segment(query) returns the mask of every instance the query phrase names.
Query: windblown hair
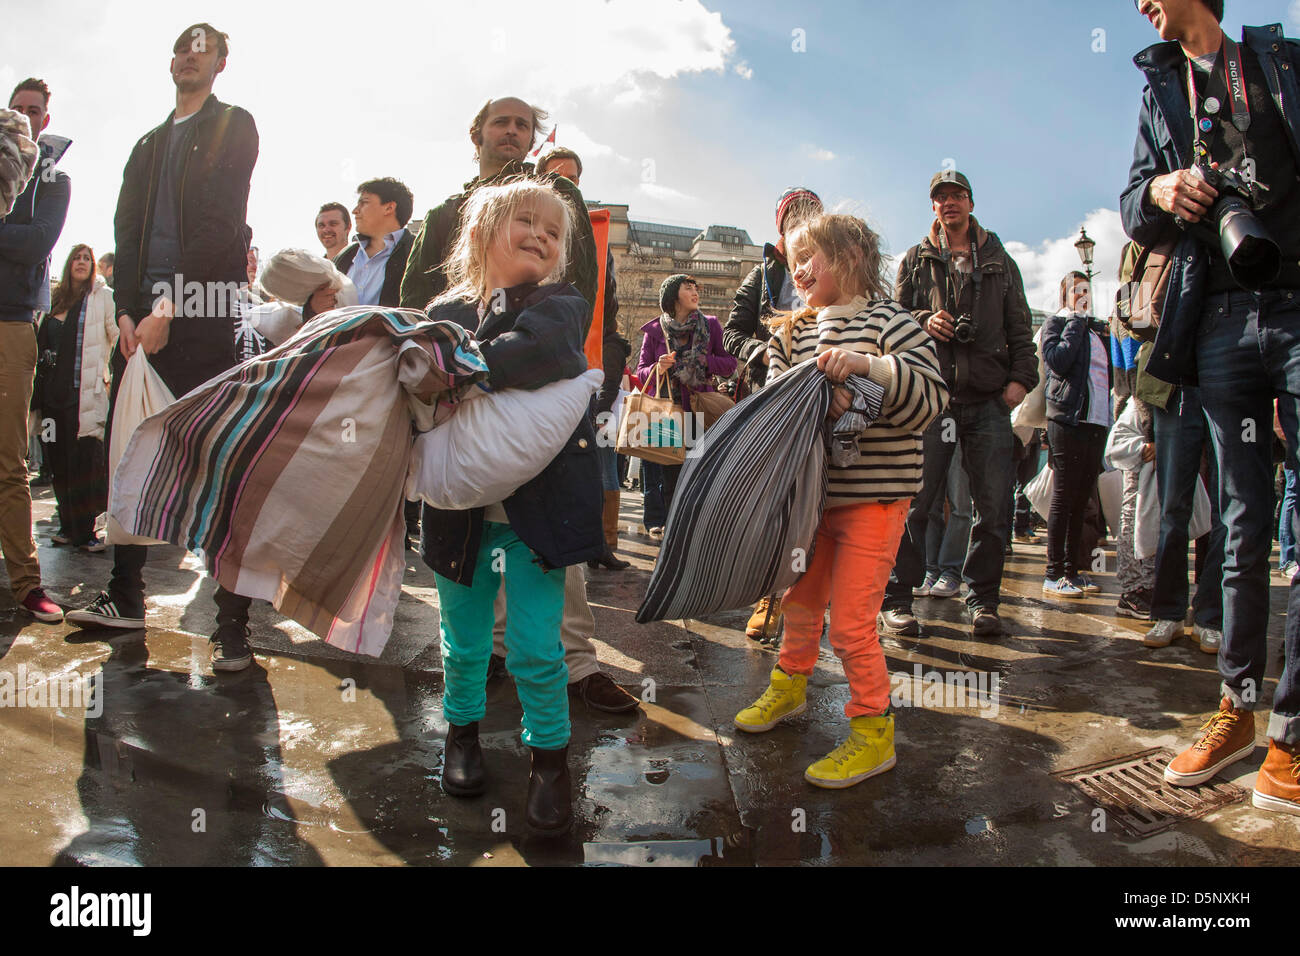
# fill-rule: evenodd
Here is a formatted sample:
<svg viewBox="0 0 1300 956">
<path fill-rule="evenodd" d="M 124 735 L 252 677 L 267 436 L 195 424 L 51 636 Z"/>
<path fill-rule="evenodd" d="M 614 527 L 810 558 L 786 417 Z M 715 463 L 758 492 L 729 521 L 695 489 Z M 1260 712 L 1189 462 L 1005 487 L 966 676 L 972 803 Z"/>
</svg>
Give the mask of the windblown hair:
<svg viewBox="0 0 1300 956">
<path fill-rule="evenodd" d="M 889 298 L 890 288 L 885 277 L 885 268 L 890 258 L 881 252 L 879 236 L 859 217 L 844 214 L 824 213 L 802 221 L 786 237 L 787 256 L 791 272 L 818 252 L 822 254 L 842 291 L 851 295 L 861 295 L 869 299 Z M 777 313 L 768 324 L 774 332 L 785 332 L 805 316 L 815 314 L 814 310 L 806 309 L 791 313 Z"/>
<path fill-rule="evenodd" d="M 67 258 L 59 281 L 52 292 L 50 314 L 55 315 L 67 311 L 80 294 L 87 294 L 93 289 L 98 269 L 92 247 L 86 244 L 76 244 L 70 252 Z M 82 250 L 90 255 L 91 269 L 90 274 L 84 284 L 77 284 L 72 277 L 72 262 Z"/>
<path fill-rule="evenodd" d="M 503 97 L 496 99 L 490 99 L 486 102 L 473 119 L 469 132 L 472 141 L 480 137 L 484 126 L 495 102 L 513 97 Z M 531 137 L 527 152 L 531 152 L 543 130 L 542 124 L 549 118 L 549 112 L 526 103 L 531 111 L 532 117 L 532 130 Z M 474 157 L 477 163 L 479 156 L 479 147 L 476 143 Z"/>
<path fill-rule="evenodd" d="M 508 249 L 508 228 L 515 214 L 523 207 L 537 207 L 548 203 L 554 204 L 562 211 L 563 233 L 559 240 L 560 252 L 554 271 L 543 282 L 559 281 L 564 275 L 569 263 L 571 242 L 576 231 L 575 211 L 550 184 L 526 178 L 519 178 L 499 185 L 483 186 L 473 192 L 462 208 L 458 235 L 444 264 L 449 287 L 436 301 L 459 299 L 484 300 L 491 291 L 487 286 L 487 265 L 489 249 L 494 242 Z"/>
</svg>

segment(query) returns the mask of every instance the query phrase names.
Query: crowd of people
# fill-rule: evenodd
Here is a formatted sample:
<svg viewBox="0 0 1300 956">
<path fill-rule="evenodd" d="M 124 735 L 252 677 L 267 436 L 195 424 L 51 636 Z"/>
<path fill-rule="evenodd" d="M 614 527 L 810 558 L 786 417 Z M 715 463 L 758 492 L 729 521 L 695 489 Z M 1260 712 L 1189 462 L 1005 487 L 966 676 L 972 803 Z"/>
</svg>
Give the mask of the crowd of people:
<svg viewBox="0 0 1300 956">
<path fill-rule="evenodd" d="M 570 699 L 607 712 L 632 712 L 640 702 L 599 668 L 585 570 L 626 571 L 619 554 L 621 456 L 595 429 L 634 385 L 726 430 L 725 409 L 813 364 L 830 385 L 827 420 L 862 423 L 834 455 L 808 565 L 794 586 L 757 602 L 745 633 L 780 650 L 766 690 L 734 718 L 737 729 L 758 734 L 803 711 L 825 624 L 850 686 L 845 741 L 804 773 L 816 787 L 847 788 L 895 766 L 894 725 L 881 632 L 920 638 L 915 601 L 964 597 L 973 641 L 1001 636 L 1005 558 L 1046 523 L 1043 594 L 1063 602 L 1098 593 L 1098 542 L 1107 529 L 1116 538 L 1118 613 L 1149 622 L 1145 644 L 1163 648 L 1182 634 L 1189 596 L 1189 541 L 1196 540 L 1195 640 L 1219 657 L 1221 704 L 1165 774 L 1171 785 L 1199 785 L 1255 749 L 1254 711 L 1263 705 L 1271 542 L 1277 529 L 1292 597 L 1256 807 L 1300 813 L 1300 613 L 1294 521 L 1300 361 L 1300 121 L 1282 108 L 1296 94 L 1300 49 L 1275 27 L 1247 28 L 1241 45 L 1222 33 L 1222 0 L 1134 0 L 1163 39 L 1135 59 L 1147 79 L 1135 157 L 1120 208 L 1131 243 L 1120 282 L 1134 299 L 1098 321 L 1087 274 L 1062 277 L 1059 309 L 1035 332 L 1020 273 L 1000 238 L 975 217 L 974 186 L 963 172 L 944 168 L 929 181 L 933 225 L 889 273 L 878 235 L 860 218 L 826 211 L 814 190 L 795 186 L 777 197 L 774 241 L 741 285 L 725 322 L 701 312 L 697 279 L 673 274 L 659 288 L 660 315 L 642 326 L 639 353 L 619 332 L 614 256 L 599 246 L 580 189 L 582 158 L 560 146 L 529 162 L 548 115 L 520 98 L 489 99 L 469 125 L 478 174 L 409 229 L 416 199 L 391 175 L 360 183 L 353 209 L 329 196 L 314 218 L 324 257 L 352 283 L 360 307 L 409 310 L 473 338 L 489 390 L 536 389 L 583 374 L 593 314 L 601 316 L 602 387 L 564 448 L 539 474 L 503 500 L 463 511 L 406 502 L 407 542 L 436 573 L 446 685 L 443 790 L 461 798 L 484 792 L 488 780 L 478 736 L 489 681 L 513 678 L 532 759 L 527 822 L 539 834 L 563 833 L 572 820 L 567 754 Z M 78 243 L 53 284 L 48 261 L 69 207 L 69 177 L 56 166 L 69 141 L 48 134 L 50 89 L 37 78 L 19 83 L 8 103 L 39 145 L 41 175 L 29 175 L 0 224 L 0 541 L 16 601 L 42 622 L 66 617 L 41 587 L 26 463 L 36 430 L 58 502 L 55 544 L 105 550 L 95 530 L 111 484 L 106 452 L 124 372 L 139 351 L 175 398 L 273 347 L 248 319 L 264 300 L 246 207 L 260 140 L 252 115 L 211 92 L 230 55 L 229 37 L 204 22 L 182 32 L 171 51 L 176 110 L 133 145 L 117 203 L 114 251 L 100 259 Z M 145 626 L 145 544 L 115 539 L 107 587 L 65 620 L 82 628 L 139 629 Z M 1222 170 L 1247 168 L 1244 202 L 1280 250 L 1280 266 L 1265 276 L 1220 238 Z M 249 598 L 218 585 L 211 659 L 215 672 L 250 667 Z M 639 463 L 647 537 L 662 540 L 684 469 L 650 460 Z M 341 305 L 336 281 L 290 302 L 306 335 Z M 169 284 L 176 278 L 224 291 L 197 307 Z M 1130 308 L 1151 290 L 1157 275 L 1160 302 L 1146 327 Z M 1280 512 L 1274 510 L 1276 463 L 1285 464 Z"/>
</svg>

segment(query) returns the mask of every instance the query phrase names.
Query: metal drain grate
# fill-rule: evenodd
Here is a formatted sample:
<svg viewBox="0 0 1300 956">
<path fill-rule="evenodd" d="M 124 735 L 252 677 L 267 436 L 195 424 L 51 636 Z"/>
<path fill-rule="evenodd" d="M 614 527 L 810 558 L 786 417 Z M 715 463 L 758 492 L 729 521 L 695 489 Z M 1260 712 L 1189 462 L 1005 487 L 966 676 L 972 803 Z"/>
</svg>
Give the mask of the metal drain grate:
<svg viewBox="0 0 1300 956">
<path fill-rule="evenodd" d="M 1076 786 L 1126 831 L 1137 837 L 1145 837 L 1160 833 L 1184 821 L 1199 818 L 1214 810 L 1243 799 L 1248 791 L 1217 778 L 1196 787 L 1176 787 L 1165 784 L 1163 771 L 1176 754 L 1165 748 L 1156 748 L 1130 755 L 1054 773 L 1053 777 Z"/>
</svg>

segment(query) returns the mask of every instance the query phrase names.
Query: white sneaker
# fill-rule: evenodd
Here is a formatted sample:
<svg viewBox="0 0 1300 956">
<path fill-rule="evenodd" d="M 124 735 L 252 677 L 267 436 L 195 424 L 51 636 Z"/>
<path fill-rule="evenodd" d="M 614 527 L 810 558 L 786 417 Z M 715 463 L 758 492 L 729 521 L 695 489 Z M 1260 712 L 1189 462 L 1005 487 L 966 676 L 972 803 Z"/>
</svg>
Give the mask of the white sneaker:
<svg viewBox="0 0 1300 956">
<path fill-rule="evenodd" d="M 949 571 L 942 574 L 930 589 L 930 596 L 941 598 L 951 598 L 958 594 L 962 585 L 958 576 Z"/>
<path fill-rule="evenodd" d="M 1146 647 L 1159 648 L 1168 646 L 1177 638 L 1183 635 L 1183 625 L 1181 621 L 1173 620 L 1160 620 L 1144 635 L 1143 642 Z"/>
<path fill-rule="evenodd" d="M 1200 650 L 1209 654 L 1217 654 L 1222 644 L 1222 630 L 1197 626 L 1194 631 L 1199 641 Z"/>
<path fill-rule="evenodd" d="M 1289 582 L 1293 579 L 1298 571 L 1300 571 L 1300 564 L 1294 561 L 1292 561 L 1283 566 L 1279 571 L 1279 575 Z"/>
<path fill-rule="evenodd" d="M 927 572 L 924 581 L 920 586 L 912 588 L 912 593 L 914 597 L 922 597 L 930 595 L 932 587 L 939 577 L 938 573 L 932 572 Z"/>
</svg>

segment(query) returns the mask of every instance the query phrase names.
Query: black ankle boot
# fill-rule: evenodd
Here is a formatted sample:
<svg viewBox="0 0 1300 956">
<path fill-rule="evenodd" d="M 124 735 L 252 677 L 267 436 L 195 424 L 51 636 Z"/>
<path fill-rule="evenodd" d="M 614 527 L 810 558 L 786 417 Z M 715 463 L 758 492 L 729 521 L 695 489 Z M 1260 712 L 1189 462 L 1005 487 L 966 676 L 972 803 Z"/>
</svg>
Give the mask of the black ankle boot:
<svg viewBox="0 0 1300 956">
<path fill-rule="evenodd" d="M 470 797 L 480 795 L 485 789 L 485 778 L 482 754 L 478 736 L 478 721 L 464 726 L 450 725 L 445 742 L 442 788 L 446 794 L 461 797 Z"/>
<path fill-rule="evenodd" d="M 567 832 L 572 824 L 571 783 L 567 761 L 568 745 L 560 750 L 546 750 L 531 748 L 531 769 L 527 802 L 526 821 L 529 827 L 535 834 L 543 836 L 556 836 Z"/>
<path fill-rule="evenodd" d="M 625 560 L 619 558 L 611 551 L 607 550 L 600 558 L 589 560 L 587 563 L 589 568 L 595 570 L 603 567 L 610 570 L 624 570 L 631 567 L 631 563 Z"/>
</svg>

